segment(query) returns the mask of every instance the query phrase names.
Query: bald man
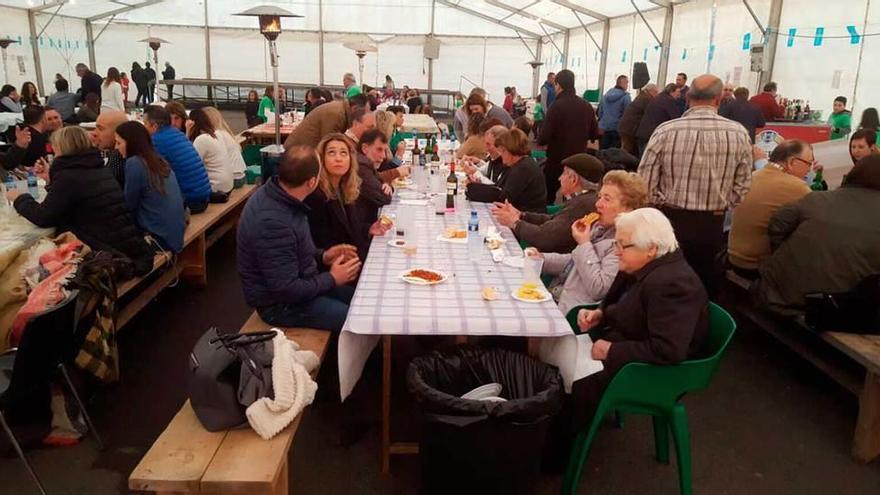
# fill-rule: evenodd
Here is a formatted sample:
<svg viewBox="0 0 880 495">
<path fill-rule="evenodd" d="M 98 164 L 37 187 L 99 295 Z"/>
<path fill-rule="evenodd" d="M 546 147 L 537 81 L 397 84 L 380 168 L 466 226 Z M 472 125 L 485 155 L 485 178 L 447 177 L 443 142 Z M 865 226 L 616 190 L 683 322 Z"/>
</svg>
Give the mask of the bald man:
<svg viewBox="0 0 880 495">
<path fill-rule="evenodd" d="M 649 140 L 639 167 L 639 172 L 648 183 L 650 201 L 664 212 L 673 225 L 682 251 L 691 266 L 700 277 L 711 297 L 715 291 L 714 260 L 721 247 L 725 211 L 739 205 L 751 186 L 752 150 L 749 135 L 742 125 L 719 116 L 717 110 L 721 102 L 723 85 L 719 77 L 705 73 L 694 80 L 687 94 L 689 108 L 681 117 L 659 125 Z"/>
<path fill-rule="evenodd" d="M 122 111 L 109 110 L 105 108 L 101 112 L 96 121 L 96 129 L 90 133 L 90 137 L 92 144 L 100 150 L 105 158 L 105 164 L 113 170 L 114 176 L 120 184 L 120 187 L 124 187 L 124 168 L 125 159 L 115 148 L 115 131 L 118 126 L 128 121 L 127 115 Z"/>
</svg>

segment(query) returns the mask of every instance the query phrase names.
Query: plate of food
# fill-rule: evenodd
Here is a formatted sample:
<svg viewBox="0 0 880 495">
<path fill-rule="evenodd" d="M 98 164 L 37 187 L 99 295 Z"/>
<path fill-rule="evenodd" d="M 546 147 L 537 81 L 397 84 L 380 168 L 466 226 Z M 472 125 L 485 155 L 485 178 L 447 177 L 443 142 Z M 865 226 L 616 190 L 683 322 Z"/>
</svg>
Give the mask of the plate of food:
<svg viewBox="0 0 880 495">
<path fill-rule="evenodd" d="M 535 284 L 525 283 L 517 289 L 512 292 L 512 297 L 518 301 L 530 303 L 543 303 L 552 300 L 551 294 L 542 288 L 540 288 Z"/>
<path fill-rule="evenodd" d="M 397 178 L 392 181 L 392 185 L 396 188 L 406 188 L 411 187 L 414 183 L 413 179 L 405 178 Z"/>
<path fill-rule="evenodd" d="M 379 217 L 379 221 L 382 226 L 387 228 L 391 228 L 394 224 L 394 220 L 391 216 L 384 214 L 383 214 Z"/>
<path fill-rule="evenodd" d="M 398 248 L 402 249 L 406 247 L 406 243 L 405 239 L 400 238 L 396 238 L 388 241 L 388 245 L 395 248 Z"/>
<path fill-rule="evenodd" d="M 447 280 L 447 275 L 444 273 L 438 270 L 422 268 L 412 268 L 401 272 L 400 277 L 405 282 L 416 285 L 434 285 L 439 284 Z"/>
<path fill-rule="evenodd" d="M 465 244 L 467 241 L 468 234 L 466 229 L 463 229 L 455 227 L 448 227 L 442 234 L 437 237 L 438 240 L 448 242 Z"/>
</svg>

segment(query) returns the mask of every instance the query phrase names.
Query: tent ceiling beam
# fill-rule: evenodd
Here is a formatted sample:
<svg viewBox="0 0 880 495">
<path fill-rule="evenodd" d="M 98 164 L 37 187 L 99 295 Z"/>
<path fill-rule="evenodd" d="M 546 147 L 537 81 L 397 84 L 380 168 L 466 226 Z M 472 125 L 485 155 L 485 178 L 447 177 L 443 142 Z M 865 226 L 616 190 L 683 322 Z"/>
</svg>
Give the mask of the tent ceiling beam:
<svg viewBox="0 0 880 495">
<path fill-rule="evenodd" d="M 58 5 L 56 9 L 51 15 L 51 16 L 44 26 L 41 29 L 37 35 L 37 38 L 40 38 L 58 14 L 60 10 L 63 6 L 63 3 Z"/>
<path fill-rule="evenodd" d="M 67 3 L 68 0 L 55 0 L 48 2 L 41 5 L 28 9 L 30 11 L 37 13 L 56 7 L 60 7 Z"/>
<path fill-rule="evenodd" d="M 649 0 L 651 4 L 652 3 L 660 7 L 666 8 L 668 9 L 673 7 L 672 1 L 668 0 Z"/>
<path fill-rule="evenodd" d="M 658 44 L 662 48 L 666 47 L 663 44 L 662 40 L 658 37 L 653 28 L 647 20 L 642 12 L 638 7 L 635 2 L 635 0 L 630 0 L 631 5 L 632 5 L 636 12 L 650 32 L 653 37 Z"/>
<path fill-rule="evenodd" d="M 576 11 L 600 21 L 605 21 L 609 19 L 609 17 L 605 15 L 589 9 L 585 8 L 570 1 L 566 0 L 550 0 L 556 4 Z"/>
<path fill-rule="evenodd" d="M 741 0 L 746 8 L 757 26 L 762 33 L 766 36 L 767 32 L 766 29 L 753 9 L 748 0 Z"/>
<path fill-rule="evenodd" d="M 538 16 L 528 12 L 525 9 L 535 4 L 533 3 L 521 9 L 516 8 L 499 0 L 484 0 L 489 4 L 509 12 L 512 14 L 518 15 L 535 21 L 543 25 L 545 25 L 562 32 L 567 31 L 567 27 L 551 21 L 545 20 Z"/>
<path fill-rule="evenodd" d="M 519 39 L 528 51 L 532 57 L 532 60 L 539 60 L 537 55 L 535 51 L 533 51 L 529 45 L 521 35 L 517 32 L 518 39 Z M 540 41 L 539 44 L 540 46 Z"/>
<path fill-rule="evenodd" d="M 571 8 L 571 11 L 577 19 L 583 29 L 594 45 L 600 53 L 600 54 L 604 56 L 604 51 L 603 53 L 602 48 L 589 30 L 588 27 L 581 18 L 579 13 L 575 10 Z"/>
<path fill-rule="evenodd" d="M 548 40 L 554 47 L 555 48 L 559 55 L 564 55 L 564 51 L 560 49 L 553 39 L 552 35 L 550 34 L 543 25 L 539 25 L 544 32 Z"/>
<path fill-rule="evenodd" d="M 110 17 L 110 18 L 95 37 L 92 41 L 93 43 L 97 41 L 101 36 L 107 28 L 115 19 L 115 15 Z M 91 21 L 86 21 L 90 24 L 91 24 Z"/>
<path fill-rule="evenodd" d="M 160 3 L 165 0 L 147 0 L 141 3 L 133 5 L 128 5 L 124 7 L 110 11 L 87 18 L 87 20 L 93 22 L 97 20 L 122 14 L 130 11 L 135 10 Z"/>
<path fill-rule="evenodd" d="M 464 7 L 449 0 L 436 0 L 441 4 L 445 6 L 459 10 L 468 14 L 502 26 L 533 38 L 542 38 L 542 35 L 520 27 L 502 20 L 495 18 L 481 12 L 465 7 Z"/>
</svg>

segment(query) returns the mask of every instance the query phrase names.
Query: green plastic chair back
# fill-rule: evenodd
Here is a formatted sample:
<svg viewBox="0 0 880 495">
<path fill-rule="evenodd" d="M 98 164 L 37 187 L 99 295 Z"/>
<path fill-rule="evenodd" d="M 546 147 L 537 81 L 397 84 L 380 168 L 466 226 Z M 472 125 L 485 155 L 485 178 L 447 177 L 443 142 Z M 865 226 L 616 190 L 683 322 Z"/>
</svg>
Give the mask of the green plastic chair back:
<svg viewBox="0 0 880 495">
<path fill-rule="evenodd" d="M 545 150 L 533 150 L 531 153 L 532 158 L 537 161 L 541 160 L 546 159 L 547 155 L 547 154 Z"/>
<path fill-rule="evenodd" d="M 579 434 L 572 451 L 562 490 L 564 495 L 573 495 L 577 490 L 577 485 L 593 439 L 606 414 L 610 412 L 644 414 L 653 416 L 656 456 L 660 462 L 668 463 L 668 432 L 671 427 L 675 439 L 679 471 L 681 495 L 692 495 L 692 489 L 689 435 L 686 412 L 680 399 L 688 392 L 706 389 L 718 367 L 720 360 L 736 331 L 736 323 L 726 311 L 714 303 L 710 303 L 710 325 L 707 347 L 711 354 L 705 358 L 685 361 L 677 365 L 661 366 L 642 363 L 629 363 L 615 375 L 602 397 L 590 426 Z M 576 307 L 567 315 L 570 324 L 576 329 Z"/>
<path fill-rule="evenodd" d="M 561 205 L 557 205 L 553 204 L 555 205 L 547 205 L 546 210 L 547 214 L 554 215 L 558 213 L 562 210 L 562 206 Z"/>
<path fill-rule="evenodd" d="M 245 145 L 242 151 L 242 156 L 246 165 L 250 166 L 253 165 L 261 165 L 261 154 L 260 150 L 263 146 L 256 144 Z"/>
<path fill-rule="evenodd" d="M 584 92 L 583 97 L 586 101 L 594 103 L 598 103 L 600 98 L 600 93 L 599 89 L 588 89 Z"/>
</svg>

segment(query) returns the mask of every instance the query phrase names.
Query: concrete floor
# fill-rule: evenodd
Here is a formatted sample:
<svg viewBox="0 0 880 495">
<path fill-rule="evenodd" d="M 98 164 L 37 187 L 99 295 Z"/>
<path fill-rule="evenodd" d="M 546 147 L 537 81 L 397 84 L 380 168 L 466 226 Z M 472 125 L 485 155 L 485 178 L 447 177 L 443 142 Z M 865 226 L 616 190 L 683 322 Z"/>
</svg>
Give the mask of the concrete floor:
<svg viewBox="0 0 880 495">
<path fill-rule="evenodd" d="M 765 335 L 742 325 L 709 390 L 686 398 L 692 433 L 694 488 L 697 494 L 877 495 L 880 491 L 880 464 L 859 465 L 849 457 L 857 400 Z M 209 252 L 209 287 L 200 291 L 182 285 L 165 291 L 121 332 L 120 340 L 122 382 L 114 386 L 98 388 L 88 406 L 109 448 L 99 453 L 90 437 L 75 447 L 29 450 L 30 458 L 51 494 L 83 495 L 125 493 L 127 476 L 185 399 L 186 356 L 199 335 L 213 324 L 230 331 L 239 328 L 250 313 L 242 300 L 234 262 L 234 243 L 227 237 Z M 379 366 L 375 358 L 369 364 L 357 393 L 363 398 L 355 411 L 325 397 L 307 410 L 292 451 L 291 489 L 300 494 L 375 494 L 418 493 L 420 466 L 416 457 L 394 459 L 391 477 L 379 474 Z M 581 492 L 595 494 L 678 494 L 676 465 L 665 466 L 655 463 L 649 419 L 629 416 L 622 431 L 610 427 L 600 431 L 584 473 Z M 36 492 L 5 439 L 0 437 L 0 494 L 25 495 Z M 362 440 L 347 448 L 337 446 L 342 418 L 353 415 L 374 425 Z M 560 477 L 543 477 L 539 494 L 559 493 Z M 395 368 L 395 376 L 402 377 L 405 361 Z M 396 397 L 406 399 L 402 389 Z"/>
</svg>

